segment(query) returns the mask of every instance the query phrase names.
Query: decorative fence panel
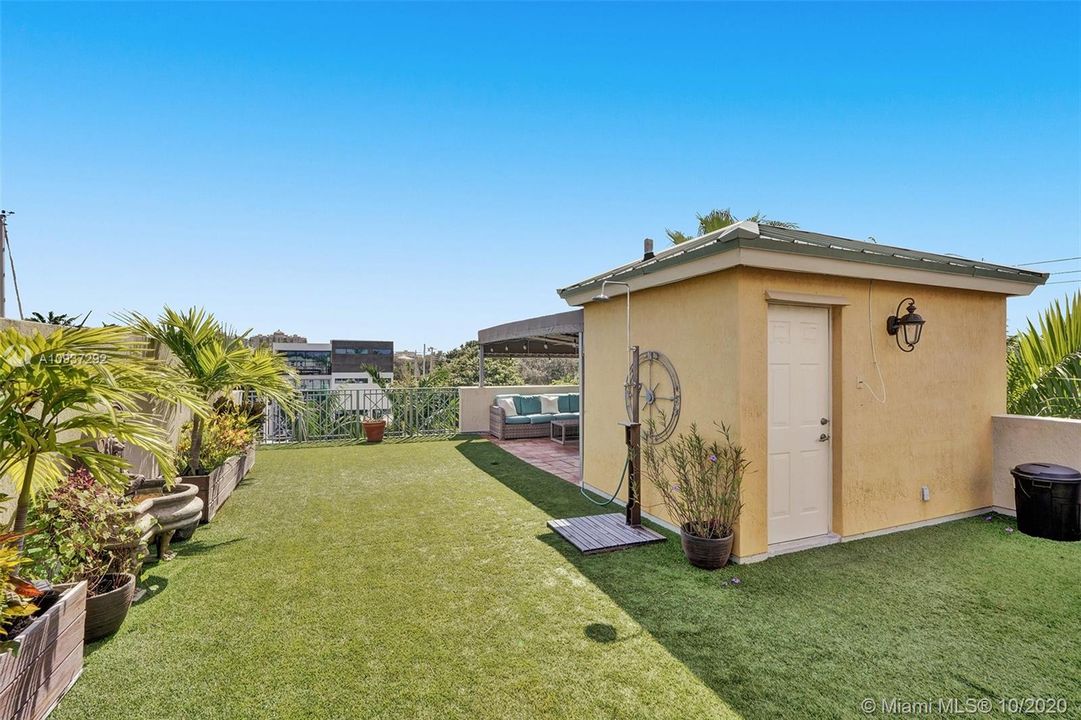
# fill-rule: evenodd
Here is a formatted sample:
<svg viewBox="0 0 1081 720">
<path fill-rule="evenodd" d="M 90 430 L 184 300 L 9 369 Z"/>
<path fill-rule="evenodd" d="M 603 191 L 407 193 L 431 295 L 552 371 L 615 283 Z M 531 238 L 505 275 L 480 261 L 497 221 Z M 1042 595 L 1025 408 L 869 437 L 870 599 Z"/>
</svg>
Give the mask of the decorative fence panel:
<svg viewBox="0 0 1081 720">
<path fill-rule="evenodd" d="M 362 425 L 363 419 L 385 419 L 387 423 L 386 436 L 401 438 L 452 435 L 458 432 L 459 416 L 459 398 L 457 388 L 371 388 L 367 389 L 342 389 L 302 390 L 303 409 L 291 419 L 273 402 L 266 407 L 262 431 L 262 443 L 283 443 L 354 440 L 360 441 L 364 436 Z"/>
</svg>

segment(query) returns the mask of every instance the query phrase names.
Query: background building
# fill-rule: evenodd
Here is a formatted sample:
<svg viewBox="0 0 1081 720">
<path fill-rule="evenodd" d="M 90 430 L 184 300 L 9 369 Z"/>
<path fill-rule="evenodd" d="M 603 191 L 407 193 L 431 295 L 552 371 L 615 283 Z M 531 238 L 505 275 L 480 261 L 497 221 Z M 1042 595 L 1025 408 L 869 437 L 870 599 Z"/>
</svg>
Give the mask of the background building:
<svg viewBox="0 0 1081 720">
<path fill-rule="evenodd" d="M 280 330 L 274 332 L 269 334 L 261 334 L 248 336 L 248 346 L 255 348 L 267 346 L 272 346 L 277 343 L 307 343 L 307 338 L 303 336 L 288 334 Z"/>
<path fill-rule="evenodd" d="M 394 347 L 392 341 L 334 340 L 328 343 L 288 342 L 275 342 L 271 345 L 275 352 L 283 355 L 299 376 L 300 389 L 311 390 L 338 388 L 356 388 L 373 384 L 373 379 L 365 368 L 372 366 L 376 368 L 380 377 L 390 381 L 394 379 Z"/>
</svg>

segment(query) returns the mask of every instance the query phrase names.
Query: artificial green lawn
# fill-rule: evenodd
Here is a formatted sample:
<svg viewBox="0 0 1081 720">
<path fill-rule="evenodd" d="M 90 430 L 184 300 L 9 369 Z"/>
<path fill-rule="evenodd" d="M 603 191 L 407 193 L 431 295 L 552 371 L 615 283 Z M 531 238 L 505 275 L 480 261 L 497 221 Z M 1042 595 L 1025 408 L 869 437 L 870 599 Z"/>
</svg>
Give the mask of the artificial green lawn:
<svg viewBox="0 0 1081 720">
<path fill-rule="evenodd" d="M 116 636 L 89 648 L 83 676 L 52 717 L 58 720 L 332 718 L 858 718 L 862 698 L 1068 696 L 1073 717 L 1081 716 L 1081 545 L 1038 540 L 1005 531 L 1012 521 L 975 519 L 771 559 L 767 562 L 710 573 L 689 568 L 676 541 L 607 555 L 582 557 L 544 526 L 547 518 L 604 512 L 580 499 L 577 489 L 514 458 L 480 439 L 340 447 L 261 449 L 254 471 L 210 524 L 179 549 L 176 561 L 146 568 L 143 583 L 152 589 Z"/>
</svg>

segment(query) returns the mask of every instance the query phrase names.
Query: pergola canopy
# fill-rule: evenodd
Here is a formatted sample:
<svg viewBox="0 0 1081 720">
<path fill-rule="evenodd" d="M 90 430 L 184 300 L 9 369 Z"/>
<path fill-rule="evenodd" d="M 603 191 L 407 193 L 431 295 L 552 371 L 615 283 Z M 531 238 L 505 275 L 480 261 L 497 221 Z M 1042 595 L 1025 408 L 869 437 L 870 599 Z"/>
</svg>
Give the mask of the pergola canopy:
<svg viewBox="0 0 1081 720">
<path fill-rule="evenodd" d="M 580 337 L 583 330 L 583 310 L 577 309 L 566 312 L 520 320 L 480 330 L 477 335 L 483 357 L 504 357 L 578 358 Z"/>
</svg>

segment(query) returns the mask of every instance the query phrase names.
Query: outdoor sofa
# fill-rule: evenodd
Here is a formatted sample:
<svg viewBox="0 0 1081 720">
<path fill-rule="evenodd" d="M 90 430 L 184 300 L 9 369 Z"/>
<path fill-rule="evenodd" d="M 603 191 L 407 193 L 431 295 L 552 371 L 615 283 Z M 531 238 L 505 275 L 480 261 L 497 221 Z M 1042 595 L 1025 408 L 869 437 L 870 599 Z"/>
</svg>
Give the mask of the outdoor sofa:
<svg viewBox="0 0 1081 720">
<path fill-rule="evenodd" d="M 580 398 L 578 392 L 564 394 L 522 395 L 513 394 L 495 396 L 490 407 L 490 434 L 499 439 L 513 439 L 545 437 L 550 436 L 550 424 L 552 420 L 577 420 L 579 416 L 579 406 Z"/>
</svg>

